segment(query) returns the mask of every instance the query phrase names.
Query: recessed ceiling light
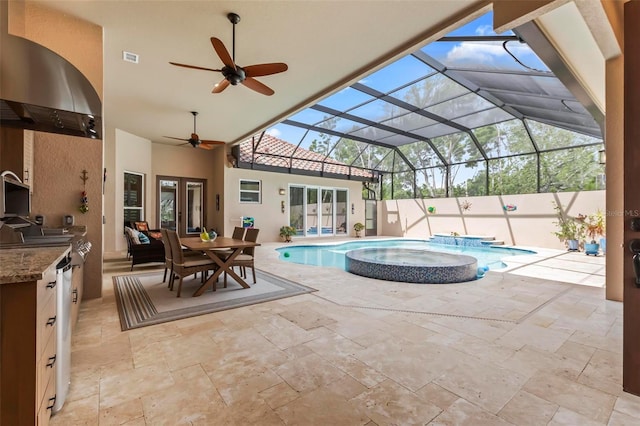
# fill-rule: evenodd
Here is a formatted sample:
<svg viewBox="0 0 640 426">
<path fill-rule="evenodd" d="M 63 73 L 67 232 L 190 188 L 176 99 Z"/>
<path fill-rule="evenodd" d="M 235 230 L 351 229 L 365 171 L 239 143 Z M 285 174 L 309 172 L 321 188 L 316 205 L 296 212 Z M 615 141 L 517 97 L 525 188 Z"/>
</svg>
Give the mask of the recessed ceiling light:
<svg viewBox="0 0 640 426">
<path fill-rule="evenodd" d="M 123 60 L 129 62 L 137 64 L 139 63 L 139 55 L 131 52 L 123 51 Z"/>
</svg>

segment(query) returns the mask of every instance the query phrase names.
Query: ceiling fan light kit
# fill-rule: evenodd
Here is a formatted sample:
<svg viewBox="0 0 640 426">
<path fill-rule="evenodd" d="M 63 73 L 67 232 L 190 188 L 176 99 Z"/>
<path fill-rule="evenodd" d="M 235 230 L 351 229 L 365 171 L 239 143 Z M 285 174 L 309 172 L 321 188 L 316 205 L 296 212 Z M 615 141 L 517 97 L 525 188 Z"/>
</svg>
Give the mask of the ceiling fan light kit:
<svg viewBox="0 0 640 426">
<path fill-rule="evenodd" d="M 244 67 L 238 66 L 235 61 L 235 25 L 239 23 L 241 19 L 239 15 L 235 13 L 230 13 L 226 16 L 233 26 L 232 55 L 230 55 L 223 42 L 214 36 L 210 38 L 211 43 L 216 53 L 224 65 L 221 69 L 216 69 L 172 62 L 169 63 L 176 66 L 188 68 L 222 73 L 224 79 L 213 87 L 212 93 L 219 93 L 226 89 L 230 84 L 234 86 L 241 84 L 259 93 L 270 96 L 275 93 L 272 89 L 255 79 L 254 77 L 266 76 L 286 71 L 289 67 L 284 63 L 275 63 L 257 64 Z"/>
</svg>

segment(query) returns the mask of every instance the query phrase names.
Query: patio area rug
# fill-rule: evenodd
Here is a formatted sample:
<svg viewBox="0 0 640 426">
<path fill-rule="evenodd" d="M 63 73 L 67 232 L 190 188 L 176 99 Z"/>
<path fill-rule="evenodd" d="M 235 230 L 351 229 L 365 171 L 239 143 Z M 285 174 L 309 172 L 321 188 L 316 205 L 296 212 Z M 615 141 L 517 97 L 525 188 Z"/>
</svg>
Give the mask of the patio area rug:
<svg viewBox="0 0 640 426">
<path fill-rule="evenodd" d="M 215 292 L 209 289 L 200 297 L 191 297 L 201 283 L 199 274 L 197 279 L 191 276 L 184 279 L 180 298 L 176 297 L 177 281 L 173 291 L 168 290 L 166 282 L 162 283 L 163 269 L 155 272 L 117 276 L 113 277 L 115 295 L 122 331 L 225 310 L 284 298 L 316 291 L 316 290 L 256 269 L 256 285 L 251 282 L 251 273 L 248 269 L 248 282 L 252 288 L 244 289 L 229 276 L 227 288 L 223 288 L 223 277 L 220 278 Z"/>
</svg>

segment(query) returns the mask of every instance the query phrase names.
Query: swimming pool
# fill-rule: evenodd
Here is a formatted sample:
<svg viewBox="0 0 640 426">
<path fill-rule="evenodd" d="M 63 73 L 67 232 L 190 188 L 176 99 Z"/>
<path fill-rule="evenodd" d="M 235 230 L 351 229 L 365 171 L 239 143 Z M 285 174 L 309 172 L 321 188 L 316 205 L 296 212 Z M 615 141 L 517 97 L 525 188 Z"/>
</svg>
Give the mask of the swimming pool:
<svg viewBox="0 0 640 426">
<path fill-rule="evenodd" d="M 478 260 L 478 267 L 486 267 L 493 270 L 503 268 L 507 266 L 502 260 L 511 256 L 535 254 L 535 251 L 496 246 L 480 247 L 470 247 L 431 243 L 425 240 L 409 239 L 399 238 L 401 239 L 389 239 L 358 241 L 352 241 L 343 243 L 331 244 L 300 245 L 278 248 L 279 258 L 284 261 L 302 264 L 345 269 L 345 255 L 347 251 L 365 248 L 392 248 L 415 249 L 467 255 L 474 257 Z"/>
</svg>

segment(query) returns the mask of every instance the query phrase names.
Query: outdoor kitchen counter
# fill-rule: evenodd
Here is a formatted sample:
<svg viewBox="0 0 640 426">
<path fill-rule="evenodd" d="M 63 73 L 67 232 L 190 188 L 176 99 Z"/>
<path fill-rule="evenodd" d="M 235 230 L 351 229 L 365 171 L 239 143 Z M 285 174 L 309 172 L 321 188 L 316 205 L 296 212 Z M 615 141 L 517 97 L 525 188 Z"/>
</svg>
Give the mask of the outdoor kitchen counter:
<svg viewBox="0 0 640 426">
<path fill-rule="evenodd" d="M 70 246 L 43 247 L 19 248 L 6 248 L 0 249 L 0 284 L 17 283 L 35 281 L 42 279 L 44 271 L 53 264 L 57 264 L 69 250 Z"/>
</svg>

